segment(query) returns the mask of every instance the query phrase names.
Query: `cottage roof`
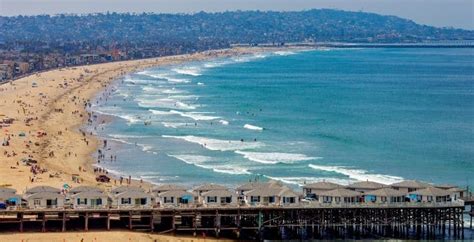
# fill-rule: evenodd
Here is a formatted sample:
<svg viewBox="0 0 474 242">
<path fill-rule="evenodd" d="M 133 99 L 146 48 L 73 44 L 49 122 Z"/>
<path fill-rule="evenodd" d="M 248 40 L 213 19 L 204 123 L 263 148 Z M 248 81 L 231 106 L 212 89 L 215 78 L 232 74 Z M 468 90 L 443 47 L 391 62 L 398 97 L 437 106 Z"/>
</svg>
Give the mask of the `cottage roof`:
<svg viewBox="0 0 474 242">
<path fill-rule="evenodd" d="M 151 190 L 154 192 L 161 192 L 175 190 L 180 190 L 184 191 L 188 190 L 184 187 L 179 185 L 171 184 L 164 184 L 162 185 L 156 186 Z"/>
<path fill-rule="evenodd" d="M 351 184 L 347 186 L 347 188 L 354 189 L 375 190 L 378 189 L 380 189 L 388 186 L 385 185 L 380 183 L 369 181 L 359 181 L 361 182 L 356 182 Z"/>
<path fill-rule="evenodd" d="M 405 188 L 420 189 L 425 188 L 430 186 L 430 184 L 414 180 L 405 180 L 400 182 L 391 184 L 391 187 L 398 188 Z"/>
<path fill-rule="evenodd" d="M 281 197 L 299 197 L 299 194 L 291 189 L 287 187 L 282 188 L 278 195 Z"/>
<path fill-rule="evenodd" d="M 456 186 L 451 184 L 435 184 L 434 187 L 442 189 L 447 189 L 456 188 Z"/>
<path fill-rule="evenodd" d="M 192 193 L 182 190 L 172 190 L 164 192 L 163 192 L 158 195 L 160 197 L 178 197 L 189 196 L 193 197 L 194 195 Z"/>
<path fill-rule="evenodd" d="M 376 190 L 367 192 L 364 194 L 377 196 L 394 197 L 399 197 L 406 196 L 406 193 L 402 192 L 403 191 L 396 190 L 392 188 L 384 188 Z"/>
<path fill-rule="evenodd" d="M 37 186 L 32 188 L 31 188 L 26 191 L 25 194 L 43 193 L 45 192 L 56 193 L 60 193 L 61 191 L 62 190 L 49 186 Z"/>
<path fill-rule="evenodd" d="M 202 191 L 219 190 L 227 190 L 227 188 L 221 185 L 215 184 L 204 184 L 194 188 L 193 191 Z"/>
<path fill-rule="evenodd" d="M 447 191 L 452 192 L 465 192 L 466 190 L 462 188 L 456 187 L 452 187 L 454 188 L 447 189 Z"/>
<path fill-rule="evenodd" d="M 281 188 L 282 186 L 282 184 L 277 181 L 273 180 L 271 180 L 267 182 L 249 182 L 241 185 L 236 188 L 237 191 L 249 191 L 258 188 Z"/>
<path fill-rule="evenodd" d="M 28 194 L 26 194 L 24 198 L 27 200 L 34 199 L 51 199 L 64 198 L 64 195 L 59 193 L 53 192 L 44 191 L 40 191 L 40 192 Z"/>
<path fill-rule="evenodd" d="M 146 198 L 150 197 L 150 194 L 144 192 L 139 190 L 130 190 L 115 194 L 114 197 L 119 198 L 124 198 L 122 197 L 131 198 Z"/>
<path fill-rule="evenodd" d="M 103 192 L 103 190 L 97 187 L 89 186 L 80 186 L 72 188 L 69 192 L 73 193 L 77 193 L 86 192 L 90 191 Z"/>
<path fill-rule="evenodd" d="M 279 193 L 283 190 L 280 188 L 272 188 L 260 187 L 243 193 L 247 196 L 265 196 L 263 197 L 272 196 L 279 196 Z"/>
<path fill-rule="evenodd" d="M 121 186 L 117 187 L 111 190 L 111 192 L 116 194 L 121 193 L 127 191 L 137 191 L 144 192 L 144 189 L 139 187 L 131 186 Z"/>
<path fill-rule="evenodd" d="M 213 190 L 203 193 L 202 196 L 209 196 L 226 197 L 230 197 L 234 195 L 234 193 L 233 193 L 228 190 L 223 190 L 219 189 L 221 190 Z"/>
<path fill-rule="evenodd" d="M 361 193 L 351 190 L 344 188 L 339 188 L 337 189 L 331 190 L 323 192 L 320 194 L 321 196 L 336 197 L 356 197 L 361 195 Z"/>
<path fill-rule="evenodd" d="M 78 198 L 99 198 L 108 197 L 108 195 L 101 191 L 97 191 L 91 190 L 89 191 L 87 191 L 81 192 L 70 196 L 74 198 L 80 197 Z"/>
<path fill-rule="evenodd" d="M 342 187 L 341 185 L 334 183 L 323 181 L 319 182 L 317 182 L 304 185 L 303 188 L 308 189 L 325 190 L 331 190 L 336 189 Z"/>
<path fill-rule="evenodd" d="M 427 188 L 411 192 L 408 194 L 413 194 L 425 196 L 446 196 L 450 194 L 450 192 L 446 190 L 434 187 L 427 187 Z"/>
</svg>

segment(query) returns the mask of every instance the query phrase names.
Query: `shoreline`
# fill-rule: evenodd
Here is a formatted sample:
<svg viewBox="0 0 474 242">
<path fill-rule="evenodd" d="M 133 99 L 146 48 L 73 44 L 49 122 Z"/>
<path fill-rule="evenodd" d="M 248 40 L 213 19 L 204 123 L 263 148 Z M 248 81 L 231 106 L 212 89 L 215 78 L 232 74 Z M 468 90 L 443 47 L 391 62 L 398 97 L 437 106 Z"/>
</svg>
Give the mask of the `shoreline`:
<svg viewBox="0 0 474 242">
<path fill-rule="evenodd" d="M 72 176 L 78 176 L 81 181 L 80 185 L 93 185 L 108 190 L 112 187 L 113 183 L 98 183 L 94 180 L 97 174 L 92 171 L 97 163 L 93 159 L 93 155 L 100 147 L 100 137 L 81 131 L 87 125 L 88 111 L 85 105 L 106 90 L 106 88 L 124 75 L 157 66 L 178 64 L 186 62 L 243 55 L 269 51 L 306 48 L 268 48 L 254 47 L 252 48 L 238 48 L 214 50 L 192 54 L 126 61 L 56 69 L 41 73 L 33 74 L 2 85 L 0 87 L 0 120 L 7 117 L 14 119 L 13 124 L 3 127 L 3 140 L 9 140 L 9 146 L 0 146 L 0 157 L 5 160 L 0 168 L 0 186 L 4 186 L 14 188 L 21 192 L 32 186 L 45 185 L 61 187 L 65 184 L 74 186 L 79 185 L 72 182 Z M 36 160 L 40 171 L 34 176 L 27 166 L 21 164 L 20 159 L 31 159 Z M 154 184 L 144 181 L 142 185 L 138 180 L 132 180 L 132 185 L 139 185 L 148 188 Z"/>
</svg>

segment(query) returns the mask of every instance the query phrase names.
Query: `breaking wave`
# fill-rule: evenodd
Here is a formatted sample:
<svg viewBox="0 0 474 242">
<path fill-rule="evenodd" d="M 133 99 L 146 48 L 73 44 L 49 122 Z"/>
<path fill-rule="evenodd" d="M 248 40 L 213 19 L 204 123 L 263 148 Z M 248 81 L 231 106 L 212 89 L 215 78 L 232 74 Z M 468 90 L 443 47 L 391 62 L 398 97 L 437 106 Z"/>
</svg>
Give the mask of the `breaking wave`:
<svg viewBox="0 0 474 242">
<path fill-rule="evenodd" d="M 246 159 L 264 164 L 272 164 L 285 163 L 289 164 L 294 163 L 300 161 L 306 161 L 310 160 L 321 159 L 321 157 L 310 157 L 303 154 L 285 153 L 276 153 L 254 152 L 246 152 L 238 150 L 234 152 L 241 155 L 243 155 Z"/>
<path fill-rule="evenodd" d="M 361 181 L 365 181 L 367 180 L 384 184 L 390 184 L 402 181 L 403 179 L 402 177 L 386 175 L 376 174 L 370 174 L 368 171 L 360 169 L 351 169 L 346 167 L 338 166 L 326 166 L 310 164 L 308 166 L 313 169 L 318 170 L 338 173 L 347 176 L 352 179 Z"/>
</svg>

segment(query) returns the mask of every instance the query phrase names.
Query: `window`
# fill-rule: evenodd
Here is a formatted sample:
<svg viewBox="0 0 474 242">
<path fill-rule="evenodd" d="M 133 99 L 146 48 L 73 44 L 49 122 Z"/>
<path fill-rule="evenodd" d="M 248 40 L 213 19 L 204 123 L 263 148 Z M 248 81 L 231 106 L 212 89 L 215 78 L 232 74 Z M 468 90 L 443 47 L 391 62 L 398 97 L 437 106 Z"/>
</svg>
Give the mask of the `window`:
<svg viewBox="0 0 474 242">
<path fill-rule="evenodd" d="M 295 203 L 295 197 L 284 197 L 283 200 L 284 203 Z"/>
<path fill-rule="evenodd" d="M 164 197 L 164 203 L 174 203 L 174 197 Z"/>
<path fill-rule="evenodd" d="M 141 198 L 140 201 L 141 206 L 142 205 L 146 205 L 147 203 L 147 198 Z"/>
<path fill-rule="evenodd" d="M 131 198 L 122 198 L 121 200 L 121 204 L 131 204 Z"/>
<path fill-rule="evenodd" d="M 222 204 L 226 204 L 231 203 L 232 197 L 221 197 L 220 199 L 220 203 Z"/>
<path fill-rule="evenodd" d="M 274 196 L 270 196 L 268 199 L 269 204 L 270 203 L 274 203 L 275 201 L 275 197 Z"/>
<path fill-rule="evenodd" d="M 211 196 L 207 197 L 207 202 L 210 203 L 216 203 L 217 201 L 217 197 L 216 196 L 210 197 Z"/>
<path fill-rule="evenodd" d="M 251 196 L 251 200 L 250 198 L 251 202 L 260 202 L 260 196 Z"/>
<path fill-rule="evenodd" d="M 39 199 L 34 199 L 34 205 L 37 206 L 41 205 L 41 200 Z"/>
<path fill-rule="evenodd" d="M 86 205 L 87 203 L 87 199 L 85 199 L 77 198 L 77 204 L 80 205 Z"/>
</svg>

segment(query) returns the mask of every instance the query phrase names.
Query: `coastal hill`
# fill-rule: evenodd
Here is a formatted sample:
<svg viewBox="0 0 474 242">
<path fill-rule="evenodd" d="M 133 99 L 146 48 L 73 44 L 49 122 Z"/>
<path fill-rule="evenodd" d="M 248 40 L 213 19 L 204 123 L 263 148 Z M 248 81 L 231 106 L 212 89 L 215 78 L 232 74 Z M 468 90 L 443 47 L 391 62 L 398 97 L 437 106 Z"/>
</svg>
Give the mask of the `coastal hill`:
<svg viewBox="0 0 474 242">
<path fill-rule="evenodd" d="M 29 73 L 57 68 L 123 60 L 139 59 L 200 52 L 205 50 L 229 48 L 234 44 L 254 45 L 263 44 L 280 45 L 292 42 L 330 42 L 373 43 L 424 43 L 428 42 L 443 43 L 463 43 L 474 39 L 474 31 L 450 28 L 439 28 L 418 24 L 412 21 L 393 16 L 385 16 L 369 13 L 323 9 L 294 12 L 285 12 L 239 11 L 215 13 L 175 14 L 165 14 L 145 13 L 141 14 L 113 13 L 78 15 L 53 15 L 0 17 L 0 83 Z"/>
<path fill-rule="evenodd" d="M 175 43 L 186 43 L 190 45 L 215 47 L 235 43 L 253 43 L 296 42 L 308 40 L 323 41 L 366 42 L 414 42 L 440 40 L 457 40 L 474 39 L 474 31 L 450 28 L 439 28 L 418 24 L 413 21 L 393 16 L 386 16 L 370 13 L 322 9 L 296 12 L 284 12 L 240 11 L 216 13 L 209 13 L 201 12 L 193 14 L 156 14 L 152 13 L 134 14 L 121 14 L 115 13 L 80 15 L 48 15 L 32 16 L 0 17 L 0 35 L 4 42 L 15 41 L 42 41 L 47 42 L 90 41 L 144 43 L 151 43 L 171 41 Z"/>
</svg>

